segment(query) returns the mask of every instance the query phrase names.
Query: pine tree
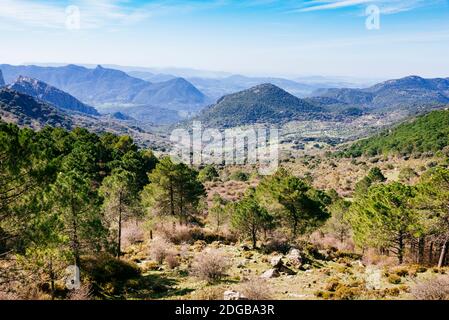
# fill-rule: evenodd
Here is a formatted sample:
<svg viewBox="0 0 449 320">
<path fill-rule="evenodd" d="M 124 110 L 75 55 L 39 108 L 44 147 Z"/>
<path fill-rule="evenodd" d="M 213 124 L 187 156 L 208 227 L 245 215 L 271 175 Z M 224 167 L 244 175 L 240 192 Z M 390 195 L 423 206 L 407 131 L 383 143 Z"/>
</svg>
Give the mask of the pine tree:
<svg viewBox="0 0 449 320">
<path fill-rule="evenodd" d="M 350 209 L 349 220 L 354 231 L 354 238 L 357 243 L 362 246 L 368 245 L 379 248 L 387 248 L 393 251 L 397 256 L 399 263 L 403 263 L 404 254 L 406 242 L 421 233 L 421 227 L 418 216 L 411 206 L 411 202 L 415 195 L 415 191 L 413 187 L 408 186 L 395 182 L 387 185 L 375 185 L 369 188 L 366 194 L 357 197 Z"/>
<path fill-rule="evenodd" d="M 328 209 L 332 217 L 326 222 L 325 229 L 332 234 L 342 243 L 351 236 L 351 226 L 347 218 L 347 214 L 351 205 L 351 203 L 343 199 L 339 199 L 330 205 Z"/>
<path fill-rule="evenodd" d="M 113 171 L 111 175 L 105 178 L 100 189 L 100 195 L 104 197 L 103 206 L 104 215 L 103 219 L 110 232 L 115 240 L 115 253 L 117 258 L 121 257 L 122 230 L 123 222 L 127 219 L 133 216 L 137 216 L 139 212 L 137 195 L 134 191 L 134 186 L 135 176 L 126 170 L 118 169 Z"/>
<path fill-rule="evenodd" d="M 437 241 L 441 243 L 440 255 L 438 264 L 439 268 L 443 266 L 448 249 L 449 243 L 449 169 L 437 167 L 428 171 L 422 176 L 418 185 L 417 184 L 418 196 L 415 202 L 415 205 L 418 209 L 427 228 L 426 234 L 431 236 Z"/>
<path fill-rule="evenodd" d="M 75 171 L 71 171 L 66 173 L 60 173 L 52 187 L 52 190 L 49 196 L 49 200 L 52 204 L 52 209 L 61 217 L 63 225 L 62 233 L 69 239 L 69 246 L 75 263 L 78 267 L 82 264 L 80 258 L 83 248 L 95 249 L 99 250 L 101 245 L 101 239 L 104 234 L 98 203 L 98 198 L 96 193 L 92 188 L 91 181 L 82 174 Z"/>
<path fill-rule="evenodd" d="M 216 227 L 216 228 L 218 232 L 220 228 L 228 219 L 228 210 L 226 210 L 227 201 L 220 197 L 220 195 L 216 193 L 213 197 L 211 209 L 210 207 L 209 212 L 209 218 Z"/>
<path fill-rule="evenodd" d="M 280 169 L 276 174 L 263 180 L 257 188 L 256 194 L 258 199 L 270 212 L 274 212 L 283 223 L 291 229 L 291 235 L 294 239 L 298 234 L 303 234 L 314 230 L 320 226 L 328 219 L 329 215 L 325 208 L 325 203 L 331 200 L 324 192 L 318 191 L 302 180 L 289 174 L 286 170 Z"/>
<path fill-rule="evenodd" d="M 255 199 L 253 194 L 249 194 L 239 202 L 233 205 L 231 211 L 232 211 L 231 222 L 233 229 L 240 233 L 244 237 L 250 238 L 254 249 L 257 247 L 257 242 L 259 233 L 272 226 L 273 218 L 266 209 L 259 205 L 258 201 Z"/>
<path fill-rule="evenodd" d="M 195 214 L 198 208 L 201 198 L 205 196 L 204 186 L 198 180 L 198 173 L 184 164 L 174 164 L 169 157 L 161 159 L 149 176 L 151 183 L 145 187 L 142 195 L 143 205 L 154 210 L 161 215 L 166 215 L 178 217 L 181 223 L 187 223 L 191 215 Z"/>
</svg>

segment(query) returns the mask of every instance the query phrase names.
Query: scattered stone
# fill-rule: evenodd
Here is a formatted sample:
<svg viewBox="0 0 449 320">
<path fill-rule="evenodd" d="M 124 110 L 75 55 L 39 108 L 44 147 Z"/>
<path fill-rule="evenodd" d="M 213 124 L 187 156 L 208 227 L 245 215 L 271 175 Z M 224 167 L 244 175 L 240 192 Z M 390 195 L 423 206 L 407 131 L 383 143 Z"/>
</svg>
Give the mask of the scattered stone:
<svg viewBox="0 0 449 320">
<path fill-rule="evenodd" d="M 275 268 L 279 268 L 283 266 L 283 263 L 282 258 L 280 255 L 279 257 L 275 257 L 271 259 L 271 265 Z"/>
<path fill-rule="evenodd" d="M 236 291 L 230 290 L 224 292 L 224 300 L 227 301 L 248 300 L 242 293 Z"/>
<path fill-rule="evenodd" d="M 308 297 L 307 295 L 303 294 L 301 294 L 289 293 L 288 296 L 294 298 L 304 298 Z"/>
<path fill-rule="evenodd" d="M 301 256 L 301 252 L 298 249 L 294 248 L 293 249 L 292 248 L 287 256 L 288 261 L 294 266 L 296 267 L 300 267 L 301 266 L 303 261 Z"/>
<path fill-rule="evenodd" d="M 297 273 L 295 272 L 286 266 L 284 264 L 281 256 L 279 256 L 271 259 L 271 264 L 274 269 L 280 273 L 283 273 L 289 275 L 294 275 Z"/>
<path fill-rule="evenodd" d="M 358 260 L 351 263 L 352 266 L 362 267 L 366 267 L 365 266 L 362 261 Z"/>
<path fill-rule="evenodd" d="M 275 278 L 280 277 L 280 274 L 278 270 L 274 269 L 270 269 L 266 271 L 259 277 L 266 279 Z"/>
<path fill-rule="evenodd" d="M 311 269 L 311 266 L 309 264 L 306 264 L 302 265 L 301 269 L 303 270 L 307 270 Z"/>
<path fill-rule="evenodd" d="M 246 261 L 239 261 L 237 265 L 237 268 L 241 268 L 245 267 L 246 263 Z"/>
</svg>

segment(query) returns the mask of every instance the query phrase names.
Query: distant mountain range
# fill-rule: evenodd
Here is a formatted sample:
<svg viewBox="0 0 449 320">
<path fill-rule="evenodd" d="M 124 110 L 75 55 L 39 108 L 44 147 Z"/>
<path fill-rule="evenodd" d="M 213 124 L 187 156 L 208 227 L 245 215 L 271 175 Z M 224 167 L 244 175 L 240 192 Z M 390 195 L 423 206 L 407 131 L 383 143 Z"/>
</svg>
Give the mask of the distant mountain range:
<svg viewBox="0 0 449 320">
<path fill-rule="evenodd" d="M 382 82 L 367 88 L 316 88 L 318 82 L 329 85 L 334 81 L 346 79 L 336 79 L 325 82 L 326 79 L 304 78 L 305 83 L 279 78 L 270 78 L 221 75 L 214 78 L 198 77 L 191 77 L 187 79 L 165 73 L 153 73 L 146 68 L 120 67 L 124 70 L 111 69 L 98 66 L 93 69 L 75 65 L 59 66 L 22 66 L 0 65 L 4 77 L 0 76 L 0 84 L 7 82 L 9 89 L 32 96 L 69 113 L 74 111 L 89 115 L 110 114 L 108 118 L 149 128 L 159 125 L 169 125 L 193 118 L 203 121 L 205 125 L 216 127 L 229 127 L 260 123 L 282 124 L 291 121 L 311 120 L 336 121 L 344 121 L 366 115 L 372 115 L 389 117 L 394 120 L 440 108 L 449 103 L 449 78 L 427 79 L 416 76 Z M 152 79 L 152 83 L 144 79 Z M 218 98 L 213 101 L 210 97 Z"/>
<path fill-rule="evenodd" d="M 258 85 L 269 83 L 281 88 L 289 93 L 298 97 L 303 97 L 308 95 L 320 87 L 300 83 L 290 80 L 280 78 L 260 77 L 248 77 L 237 75 L 232 76 L 220 79 L 194 78 L 188 78 L 189 81 L 208 96 L 217 99 L 225 95 L 245 90 Z"/>
<path fill-rule="evenodd" d="M 372 114 L 384 114 L 388 116 L 394 113 L 396 119 L 418 114 L 435 109 L 440 109 L 449 104 L 449 79 L 426 79 L 415 76 L 383 82 L 365 89 L 354 89 L 348 88 L 334 89 L 330 88 L 317 90 L 315 97 L 300 99 L 271 84 L 260 85 L 253 88 L 225 96 L 214 105 L 202 111 L 196 119 L 202 121 L 206 125 L 217 127 L 241 126 L 256 123 L 284 123 L 288 121 L 305 120 L 324 120 L 343 121 L 347 119 Z"/>
<path fill-rule="evenodd" d="M 233 127 L 259 123 L 281 123 L 296 120 L 307 120 L 321 118 L 323 110 L 321 107 L 313 105 L 305 101 L 294 96 L 278 87 L 271 84 L 262 84 L 249 89 L 222 97 L 216 104 L 209 107 L 202 111 L 195 119 L 202 122 L 203 125 L 210 127 Z"/>
<path fill-rule="evenodd" d="M 91 115 L 99 116 L 100 115 L 96 109 L 81 102 L 79 100 L 67 93 L 38 80 L 27 77 L 19 76 L 18 80 L 7 86 L 10 89 L 36 98 L 53 105 L 60 109 L 65 109 L 68 111 L 73 111 Z"/>
<path fill-rule="evenodd" d="M 444 104 L 449 103 L 449 78 L 426 79 L 416 76 L 410 76 L 399 79 L 386 81 L 365 89 L 350 89 L 346 88 L 340 89 L 323 89 L 313 92 L 319 98 L 314 101 L 323 106 L 328 105 L 357 107 L 372 112 L 383 112 L 400 109 L 412 111 L 425 105 L 436 104 Z"/>
<path fill-rule="evenodd" d="M 2 72 L 0 69 L 0 87 L 4 86 L 5 84 L 5 83 Z"/>
<path fill-rule="evenodd" d="M 331 80 L 324 78 L 301 78 L 304 82 L 276 77 L 250 77 L 239 75 L 232 75 L 230 76 L 214 78 L 200 77 L 187 77 L 186 80 L 193 84 L 197 88 L 208 97 L 215 101 L 225 95 L 245 90 L 260 84 L 271 83 L 300 98 L 308 96 L 314 91 L 321 88 L 328 88 L 336 86 L 342 86 L 354 88 L 356 85 L 352 83 L 335 80 Z M 168 81 L 177 77 L 169 74 L 155 74 L 143 71 L 130 71 L 129 74 L 135 77 L 152 82 L 157 82 Z"/>
<path fill-rule="evenodd" d="M 0 89 L 0 116 L 2 120 L 34 128 L 41 128 L 47 125 L 63 127 L 69 129 L 80 126 L 95 132 L 112 132 L 131 135 L 142 145 L 168 150 L 167 125 L 177 124 L 185 126 L 195 120 L 201 121 L 204 127 L 215 128 L 227 128 L 258 124 L 290 125 L 289 134 L 297 134 L 299 121 L 309 121 L 305 126 L 313 130 L 315 125 L 326 122 L 331 131 L 334 125 L 354 124 L 357 128 L 372 127 L 380 128 L 402 121 L 411 115 L 421 114 L 436 109 L 442 109 L 449 105 L 449 78 L 429 79 L 413 76 L 383 82 L 364 89 L 346 88 L 325 88 L 314 91 L 316 95 L 308 98 L 300 98 L 272 83 L 261 84 L 223 96 L 214 104 L 204 107 L 208 98 L 190 82 L 185 79 L 177 77 L 161 82 L 150 82 L 130 76 L 122 71 L 104 68 L 100 66 L 93 69 L 72 65 L 61 67 L 12 66 L 0 65 L 0 84 L 10 83 Z M 227 89 L 234 83 L 235 87 L 248 85 L 252 81 L 258 82 L 265 78 L 256 79 L 237 76 L 214 80 L 216 87 L 224 84 Z M 377 140 L 352 153 L 380 153 L 385 151 L 380 147 L 384 140 Z M 297 90 L 310 90 L 312 86 L 302 86 L 284 79 L 268 78 L 284 87 L 295 85 Z M 102 101 L 98 111 L 83 101 Z M 200 77 L 195 82 L 201 89 Z M 402 139 L 403 134 L 391 144 Z M 210 88 L 210 78 L 206 84 Z"/>
<path fill-rule="evenodd" d="M 98 66 L 94 69 L 73 65 L 57 67 L 23 66 L 0 65 L 0 68 L 3 72 L 6 83 L 11 83 L 20 76 L 35 78 L 70 94 L 85 103 L 95 106 L 109 104 L 107 105 L 130 104 L 139 105 L 143 103 L 157 107 L 189 112 L 197 110 L 210 102 L 202 93 L 184 79 L 172 79 L 168 81 L 154 84 L 144 80 L 132 77 L 123 71 L 105 68 Z"/>
</svg>

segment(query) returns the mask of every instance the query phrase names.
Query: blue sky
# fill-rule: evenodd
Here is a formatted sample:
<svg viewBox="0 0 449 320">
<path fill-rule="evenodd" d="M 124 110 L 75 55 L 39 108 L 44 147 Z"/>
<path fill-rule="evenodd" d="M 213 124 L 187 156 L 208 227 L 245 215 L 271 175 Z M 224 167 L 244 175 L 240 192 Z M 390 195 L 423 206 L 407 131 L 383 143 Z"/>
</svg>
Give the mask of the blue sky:
<svg viewBox="0 0 449 320">
<path fill-rule="evenodd" d="M 73 0 L 0 0 L 0 63 L 53 62 L 66 63 L 113 64 L 154 67 L 185 67 L 253 75 L 300 76 L 304 75 L 345 76 L 369 78 L 391 78 L 414 74 L 429 77 L 449 77 L 449 3 L 445 0 L 341 0 L 305 1 L 283 0 L 250 0 L 246 1 L 224 0 L 199 1 L 159 0 Z M 366 8 L 374 4 L 380 11 L 380 30 L 366 29 Z M 68 6 L 76 6 L 80 13 L 80 28 L 67 28 L 67 18 L 73 18 L 73 10 L 66 11 Z"/>
</svg>

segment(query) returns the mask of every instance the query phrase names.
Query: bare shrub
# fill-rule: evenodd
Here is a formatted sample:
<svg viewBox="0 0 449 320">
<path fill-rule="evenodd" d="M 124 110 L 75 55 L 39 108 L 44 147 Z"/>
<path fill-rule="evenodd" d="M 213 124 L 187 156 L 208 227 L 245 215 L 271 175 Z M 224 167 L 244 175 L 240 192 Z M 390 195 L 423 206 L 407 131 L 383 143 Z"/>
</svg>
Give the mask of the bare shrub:
<svg viewBox="0 0 449 320">
<path fill-rule="evenodd" d="M 285 254 L 290 250 L 291 246 L 289 242 L 286 238 L 276 237 L 272 239 L 271 239 L 263 245 L 262 249 L 264 253 L 269 254 L 273 253 L 274 252 Z"/>
<path fill-rule="evenodd" d="M 353 251 L 355 248 L 353 241 L 349 238 L 342 242 L 334 236 L 330 234 L 322 234 L 321 231 L 317 231 L 312 233 L 309 238 L 310 242 L 316 246 L 321 249 L 336 248 L 341 251 Z"/>
<path fill-rule="evenodd" d="M 73 290 L 69 293 L 68 298 L 68 300 L 81 301 L 91 300 L 92 294 L 92 292 L 91 285 L 86 283 L 87 284 L 82 284 L 79 289 Z"/>
<path fill-rule="evenodd" d="M 171 245 L 166 239 L 162 238 L 155 238 L 150 244 L 149 253 L 151 258 L 158 263 L 161 264 L 165 261 L 164 260 L 170 252 L 171 248 Z"/>
<path fill-rule="evenodd" d="M 229 257 L 221 250 L 215 249 L 207 249 L 202 252 L 196 255 L 193 262 L 192 267 L 192 273 L 197 277 L 202 280 L 210 282 L 221 280 L 225 276 L 231 265 Z"/>
<path fill-rule="evenodd" d="M 270 285 L 266 280 L 258 278 L 252 278 L 247 281 L 241 284 L 238 290 L 240 292 L 249 300 L 271 300 L 273 297 Z"/>
<path fill-rule="evenodd" d="M 439 276 L 430 280 L 418 282 L 411 290 L 411 293 L 414 298 L 418 300 L 449 300 L 449 276 Z"/>
<path fill-rule="evenodd" d="M 134 244 L 143 242 L 145 238 L 144 231 L 141 225 L 135 222 L 135 221 L 131 221 L 127 223 L 126 223 L 122 229 L 122 243 L 124 247 L 129 247 L 129 246 Z"/>
<path fill-rule="evenodd" d="M 181 259 L 185 260 L 189 258 L 190 254 L 189 251 L 190 247 L 189 245 L 184 243 L 184 244 L 181 245 L 179 253 Z"/>
<path fill-rule="evenodd" d="M 188 243 L 192 243 L 197 240 L 201 237 L 201 232 L 198 228 L 186 225 L 182 225 L 166 223 L 161 223 L 156 228 L 160 235 L 167 240 L 175 244 Z"/>
<path fill-rule="evenodd" d="M 165 258 L 165 263 L 166 261 L 167 265 L 170 269 L 174 269 L 180 265 L 180 263 L 178 255 L 174 252 L 169 252 Z"/>
<path fill-rule="evenodd" d="M 367 265 L 388 266 L 393 266 L 397 264 L 397 260 L 395 257 L 391 256 L 387 256 L 379 254 L 376 249 L 368 249 L 364 254 L 362 260 L 363 264 L 369 266 Z"/>
</svg>

